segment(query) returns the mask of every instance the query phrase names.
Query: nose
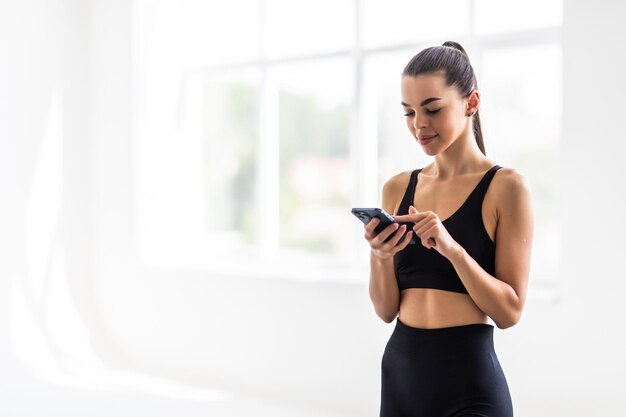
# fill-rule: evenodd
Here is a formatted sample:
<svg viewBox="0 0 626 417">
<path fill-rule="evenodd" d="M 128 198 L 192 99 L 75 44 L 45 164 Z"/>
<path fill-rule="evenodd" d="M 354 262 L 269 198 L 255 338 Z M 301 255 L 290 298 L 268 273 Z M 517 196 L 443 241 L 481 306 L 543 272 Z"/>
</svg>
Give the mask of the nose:
<svg viewBox="0 0 626 417">
<path fill-rule="evenodd" d="M 421 116 L 416 111 L 416 113 L 413 119 L 414 128 L 417 132 L 418 131 L 427 127 L 428 121 L 427 117 Z"/>
</svg>

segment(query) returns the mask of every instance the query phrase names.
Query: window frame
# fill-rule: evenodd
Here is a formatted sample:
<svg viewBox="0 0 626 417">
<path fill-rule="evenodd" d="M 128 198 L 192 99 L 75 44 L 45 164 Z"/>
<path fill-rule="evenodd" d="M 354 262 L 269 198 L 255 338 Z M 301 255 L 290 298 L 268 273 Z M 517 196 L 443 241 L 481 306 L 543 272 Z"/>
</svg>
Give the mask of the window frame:
<svg viewBox="0 0 626 417">
<path fill-rule="evenodd" d="M 185 68 L 185 77 L 201 75 L 207 76 L 235 70 L 254 70 L 260 73 L 261 92 L 260 101 L 260 131 L 259 146 L 262 150 L 259 162 L 259 175 L 256 182 L 256 187 L 263 187 L 264 192 L 256 192 L 259 197 L 258 206 L 262 218 L 258 251 L 259 259 L 244 263 L 225 258 L 219 262 L 205 257 L 184 266 L 199 268 L 213 275 L 241 278 L 280 278 L 305 281 L 343 283 L 363 283 L 369 272 L 369 248 L 359 232 L 352 236 L 353 255 L 346 266 L 340 267 L 337 259 L 322 256 L 312 257 L 283 249 L 279 249 L 278 227 L 279 223 L 279 184 L 278 158 L 279 140 L 277 130 L 278 106 L 276 82 L 270 76 L 272 66 L 295 62 L 300 63 L 346 57 L 350 60 L 353 77 L 353 95 L 351 101 L 349 152 L 354 185 L 350 201 L 379 201 L 377 135 L 365 131 L 364 65 L 367 58 L 381 53 L 400 52 L 411 56 L 415 51 L 441 42 L 429 40 L 365 49 L 361 44 L 361 0 L 354 0 L 354 21 L 353 48 L 346 50 L 267 59 L 261 53 L 261 58 L 257 60 L 195 68 Z M 483 54 L 490 49 L 547 44 L 561 44 L 562 26 L 485 35 L 477 35 L 475 28 L 475 1 L 471 1 L 470 14 L 470 34 L 454 39 L 472 51 L 473 66 L 480 72 Z M 554 302 L 561 297 L 560 280 L 556 277 L 536 279 L 532 276 L 529 288 L 529 299 L 547 300 Z M 153 261 L 139 256 L 145 266 L 156 266 Z M 163 261 L 157 266 L 175 266 Z M 259 35 L 263 39 L 262 24 Z M 355 229 L 360 226 L 355 222 Z"/>
</svg>

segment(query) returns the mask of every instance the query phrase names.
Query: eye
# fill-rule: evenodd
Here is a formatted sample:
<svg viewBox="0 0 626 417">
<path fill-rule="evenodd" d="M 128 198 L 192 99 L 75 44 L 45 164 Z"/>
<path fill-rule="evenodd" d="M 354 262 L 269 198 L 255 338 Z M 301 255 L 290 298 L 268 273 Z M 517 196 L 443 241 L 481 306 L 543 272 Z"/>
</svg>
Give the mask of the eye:
<svg viewBox="0 0 626 417">
<path fill-rule="evenodd" d="M 440 109 L 432 110 L 425 109 L 425 112 L 428 114 L 434 114 L 438 113 L 441 109 L 442 108 L 438 108 Z M 413 112 L 405 114 L 404 115 L 404 116 L 409 117 L 413 116 L 416 114 Z"/>
</svg>

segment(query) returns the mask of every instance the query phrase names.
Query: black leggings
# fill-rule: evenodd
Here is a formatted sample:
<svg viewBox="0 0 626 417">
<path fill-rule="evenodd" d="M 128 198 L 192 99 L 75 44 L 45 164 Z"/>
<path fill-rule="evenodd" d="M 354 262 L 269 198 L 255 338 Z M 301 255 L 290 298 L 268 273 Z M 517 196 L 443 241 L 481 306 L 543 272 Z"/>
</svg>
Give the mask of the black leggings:
<svg viewBox="0 0 626 417">
<path fill-rule="evenodd" d="M 475 324 L 431 329 L 411 327 L 401 322 L 398 316 L 394 330 L 385 348 L 381 365 L 381 392 L 380 417 L 513 417 L 512 402 L 507 382 L 494 349 L 493 336 L 494 326 L 487 324 Z"/>
</svg>

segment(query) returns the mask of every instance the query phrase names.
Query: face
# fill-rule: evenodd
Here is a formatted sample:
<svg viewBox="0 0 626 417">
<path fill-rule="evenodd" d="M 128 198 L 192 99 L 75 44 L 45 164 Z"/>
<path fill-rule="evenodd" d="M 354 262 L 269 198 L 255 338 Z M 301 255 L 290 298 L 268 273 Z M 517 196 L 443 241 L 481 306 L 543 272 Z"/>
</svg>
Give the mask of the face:
<svg viewBox="0 0 626 417">
<path fill-rule="evenodd" d="M 471 132 L 472 119 L 466 115 L 477 108 L 479 96 L 475 90 L 468 98 L 461 97 L 456 87 L 446 86 L 443 74 L 425 74 L 414 77 L 410 76 L 404 76 L 401 83 L 402 97 L 402 104 L 408 128 L 412 135 L 428 155 L 434 155 L 440 152 L 469 131 Z"/>
</svg>

